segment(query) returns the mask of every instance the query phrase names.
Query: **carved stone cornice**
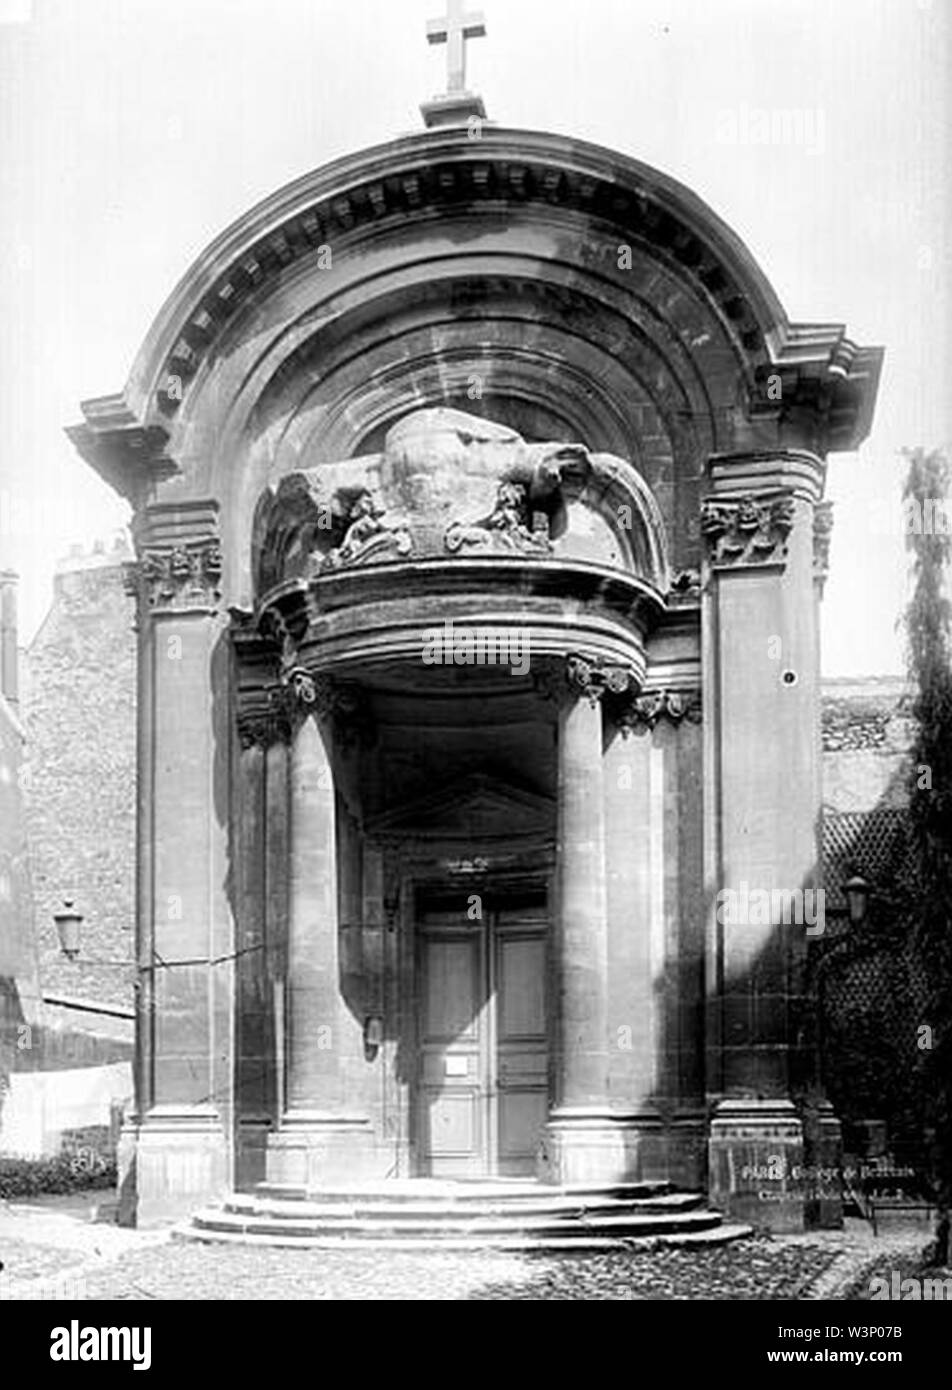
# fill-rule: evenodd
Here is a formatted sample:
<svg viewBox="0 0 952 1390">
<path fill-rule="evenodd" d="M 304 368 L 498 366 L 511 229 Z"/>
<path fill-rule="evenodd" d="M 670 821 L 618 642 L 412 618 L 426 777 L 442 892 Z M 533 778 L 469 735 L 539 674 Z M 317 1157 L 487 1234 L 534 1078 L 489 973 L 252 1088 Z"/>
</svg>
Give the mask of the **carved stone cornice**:
<svg viewBox="0 0 952 1390">
<path fill-rule="evenodd" d="M 515 206 L 522 216 L 599 219 L 616 263 L 619 244 L 660 250 L 734 328 L 751 363 L 783 376 L 782 401 L 769 402 L 777 414 L 801 407 L 820 415 L 830 449 L 853 449 L 867 431 L 883 353 L 853 345 L 840 325 L 791 325 L 758 267 L 715 218 L 672 180 L 640 163 L 577 140 L 534 132 L 515 132 L 485 124 L 474 141 L 468 128 L 435 130 L 395 141 L 334 162 L 278 191 L 240 220 L 203 255 L 176 290 L 138 363 L 134 406 L 144 414 L 156 405 L 160 417 L 173 418 L 217 343 L 253 297 L 258 299 L 294 266 L 313 264 L 318 272 L 330 255 L 372 227 L 379 237 L 395 226 L 402 236 L 408 220 L 428 221 L 461 208 L 497 218 L 499 206 Z"/>
<path fill-rule="evenodd" d="M 814 576 L 821 596 L 828 575 L 830 550 L 833 528 L 833 504 L 829 500 L 818 503 L 814 511 L 813 540 Z"/>
<path fill-rule="evenodd" d="M 698 724 L 703 717 L 700 691 L 677 691 L 661 690 L 639 694 L 624 702 L 616 713 L 616 721 L 624 736 L 629 737 L 633 733 L 643 734 L 652 731 L 662 718 L 676 727 L 683 722 Z"/>
<path fill-rule="evenodd" d="M 783 492 L 770 497 L 759 498 L 750 492 L 733 499 L 709 499 L 703 503 L 701 514 L 701 533 L 706 544 L 710 561 L 713 565 L 745 567 L 783 563 L 786 555 L 786 543 L 794 524 L 794 500 L 791 493 Z"/>
<path fill-rule="evenodd" d="M 135 508 L 139 507 L 154 484 L 178 473 L 180 468 L 167 454 L 168 430 L 160 423 L 143 424 L 130 408 L 122 393 L 83 401 L 84 422 L 66 429 L 66 433 L 82 457 L 93 466 L 106 481 Z"/>
</svg>

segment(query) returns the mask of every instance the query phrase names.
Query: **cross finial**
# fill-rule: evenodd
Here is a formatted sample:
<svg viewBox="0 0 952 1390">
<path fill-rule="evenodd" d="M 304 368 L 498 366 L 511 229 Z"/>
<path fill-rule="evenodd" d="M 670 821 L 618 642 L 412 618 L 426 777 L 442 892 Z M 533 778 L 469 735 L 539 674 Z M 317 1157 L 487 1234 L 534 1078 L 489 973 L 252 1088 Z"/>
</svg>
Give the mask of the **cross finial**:
<svg viewBox="0 0 952 1390">
<path fill-rule="evenodd" d="M 461 93 L 465 91 L 466 47 L 467 40 L 486 36 L 486 28 L 482 12 L 464 13 L 465 0 L 447 0 L 447 16 L 428 21 L 427 30 L 428 41 L 432 44 L 447 43 L 447 94 Z"/>
<path fill-rule="evenodd" d="M 445 16 L 427 22 L 427 37 L 430 44 L 447 44 L 447 81 L 446 94 L 423 106 L 423 113 L 427 126 L 460 123 L 473 116 L 485 118 L 485 111 L 481 99 L 469 93 L 466 88 L 466 44 L 468 40 L 485 36 L 487 30 L 482 12 L 464 12 L 465 0 L 446 0 L 447 12 Z"/>
</svg>

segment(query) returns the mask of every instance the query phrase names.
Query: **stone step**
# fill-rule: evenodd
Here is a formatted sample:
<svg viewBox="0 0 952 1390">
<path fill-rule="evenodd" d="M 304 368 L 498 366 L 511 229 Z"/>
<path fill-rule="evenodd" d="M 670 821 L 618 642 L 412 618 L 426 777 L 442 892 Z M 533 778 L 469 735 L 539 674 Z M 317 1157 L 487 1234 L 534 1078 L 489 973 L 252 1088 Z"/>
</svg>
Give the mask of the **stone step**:
<svg viewBox="0 0 952 1390">
<path fill-rule="evenodd" d="M 719 1212 L 709 1210 L 701 1193 L 675 1189 L 671 1183 L 627 1183 L 604 1187 L 547 1185 L 536 1180 L 447 1182 L 423 1179 L 396 1181 L 315 1191 L 262 1184 L 249 1193 L 231 1193 L 221 1205 L 203 1210 L 174 1232 L 178 1239 L 324 1248 L 345 1246 L 409 1248 L 616 1249 L 655 1243 L 713 1243 L 736 1239 L 750 1233 L 747 1227 L 725 1224 Z"/>
<path fill-rule="evenodd" d="M 551 1234 L 530 1233 L 504 1234 L 496 1230 L 482 1234 L 446 1234 L 436 1243 L 431 1234 L 424 1237 L 399 1232 L 396 1236 L 376 1233 L 357 1238 L 344 1233 L 289 1236 L 284 1232 L 272 1235 L 250 1234 L 245 1230 L 213 1229 L 191 1225 L 178 1227 L 172 1233 L 174 1239 L 191 1242 L 240 1245 L 259 1244 L 277 1248 L 336 1250 L 357 1247 L 370 1250 L 434 1251 L 470 1250 L 568 1252 L 650 1249 L 658 1247 L 703 1247 L 721 1245 L 752 1236 L 750 1226 L 720 1222 L 705 1229 L 678 1230 L 651 1234 L 610 1234 L 591 1230 L 580 1224 L 578 1229 Z"/>
<path fill-rule="evenodd" d="M 456 1215 L 433 1218 L 406 1215 L 397 1221 L 376 1216 L 365 1216 L 331 1222 L 321 1218 L 241 1214 L 215 1208 L 196 1213 L 192 1224 L 197 1230 L 239 1232 L 251 1237 L 283 1236 L 289 1238 L 339 1236 L 356 1241 L 369 1237 L 396 1239 L 413 1236 L 441 1242 L 446 1237 L 534 1236 L 539 1238 L 572 1237 L 578 1234 L 595 1234 L 607 1236 L 648 1236 L 712 1229 L 721 1224 L 720 1214 L 708 1211 L 693 1211 L 668 1215 L 627 1213 L 616 1215 L 579 1216 L 570 1212 L 561 1217 L 552 1214 Z"/>
<path fill-rule="evenodd" d="M 592 1195 L 584 1199 L 558 1193 L 554 1196 L 528 1195 L 517 1202 L 492 1199 L 462 1203 L 445 1200 L 405 1199 L 398 1201 L 368 1200 L 352 1196 L 350 1200 L 324 1201 L 323 1197 L 297 1201 L 263 1197 L 256 1194 L 233 1194 L 222 1204 L 226 1213 L 242 1216 L 320 1220 L 331 1224 L 362 1219 L 383 1220 L 397 1223 L 416 1220 L 472 1219 L 477 1217 L 494 1220 L 509 1217 L 548 1216 L 565 1219 L 589 1219 L 595 1216 L 650 1215 L 668 1215 L 697 1210 L 705 1205 L 703 1195 L 694 1193 L 669 1193 L 650 1198 L 624 1199 Z"/>
<path fill-rule="evenodd" d="M 486 1202 L 503 1203 L 566 1197 L 582 1203 L 587 1199 L 645 1200 L 650 1198 L 701 1194 L 687 1194 L 667 1181 L 636 1182 L 597 1186 L 580 1184 L 562 1185 L 544 1184 L 533 1178 L 506 1180 L 444 1180 L 412 1179 L 388 1179 L 380 1183 L 322 1187 L 318 1193 L 299 1186 L 262 1183 L 255 1185 L 253 1193 L 237 1195 L 287 1202 L 318 1200 L 324 1205 L 334 1203 L 389 1204 L 434 1199 L 457 1205 Z"/>
</svg>

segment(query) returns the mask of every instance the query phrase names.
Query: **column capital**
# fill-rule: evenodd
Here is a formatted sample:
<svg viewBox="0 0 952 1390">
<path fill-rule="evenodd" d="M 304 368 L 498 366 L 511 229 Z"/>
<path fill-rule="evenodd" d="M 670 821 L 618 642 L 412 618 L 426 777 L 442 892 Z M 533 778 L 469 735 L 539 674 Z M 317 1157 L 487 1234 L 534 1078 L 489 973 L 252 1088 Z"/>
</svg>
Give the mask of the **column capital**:
<svg viewBox="0 0 952 1390">
<path fill-rule="evenodd" d="M 272 687 L 260 693 L 257 699 L 240 702 L 237 720 L 238 735 L 243 750 L 257 747 L 266 750 L 274 744 L 280 743 L 289 744 L 292 733 L 292 720 L 286 691 L 281 687 Z"/>
<path fill-rule="evenodd" d="M 536 688 L 544 698 L 553 700 L 560 704 L 583 696 L 593 705 L 597 705 L 605 695 L 621 695 L 634 688 L 637 680 L 635 673 L 624 665 L 608 663 L 600 659 L 591 659 L 578 654 L 571 654 L 544 665 L 535 675 Z"/>
<path fill-rule="evenodd" d="M 733 497 L 708 498 L 701 505 L 701 533 L 710 563 L 716 567 L 731 566 L 742 567 L 782 564 L 786 558 L 787 541 L 795 521 L 794 495 L 789 489 L 758 496 L 749 492 Z"/>
<path fill-rule="evenodd" d="M 281 679 L 285 704 L 294 732 L 301 721 L 313 715 L 320 721 L 333 721 L 338 739 L 345 745 L 369 737 L 371 723 L 367 699 L 359 687 L 321 673 L 313 673 L 300 665 L 287 670 Z"/>
<path fill-rule="evenodd" d="M 138 599 L 141 611 L 154 616 L 170 613 L 196 612 L 215 613 L 219 610 L 221 595 L 222 556 L 218 523 L 218 503 L 212 499 L 185 503 L 154 505 L 145 508 L 135 519 L 133 530 L 137 559 L 124 565 L 125 592 Z"/>
<path fill-rule="evenodd" d="M 702 703 L 700 690 L 678 691 L 663 689 L 643 693 L 633 696 L 625 701 L 616 715 L 616 721 L 624 737 L 629 737 L 632 733 L 643 734 L 650 732 L 663 719 L 675 726 L 684 722 L 699 724 L 702 718 Z"/>
</svg>

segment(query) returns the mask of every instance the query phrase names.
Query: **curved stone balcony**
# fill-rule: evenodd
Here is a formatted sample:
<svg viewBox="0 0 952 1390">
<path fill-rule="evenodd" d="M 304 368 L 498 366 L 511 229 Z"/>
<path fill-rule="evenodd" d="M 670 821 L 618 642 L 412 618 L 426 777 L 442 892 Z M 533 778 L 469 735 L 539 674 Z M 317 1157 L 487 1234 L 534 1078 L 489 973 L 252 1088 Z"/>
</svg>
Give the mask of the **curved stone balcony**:
<svg viewBox="0 0 952 1390">
<path fill-rule="evenodd" d="M 411 660 L 437 665 L 505 663 L 505 653 L 519 650 L 542 658 L 570 653 L 625 666 L 638 683 L 644 678 L 644 637 L 664 609 L 669 580 L 664 528 L 652 494 L 634 468 L 624 460 L 566 443 L 528 444 L 511 429 L 452 410 L 425 410 L 408 416 L 389 431 L 382 453 L 288 474 L 258 504 L 253 549 L 259 630 L 282 643 L 284 663 L 316 670 Z"/>
</svg>

